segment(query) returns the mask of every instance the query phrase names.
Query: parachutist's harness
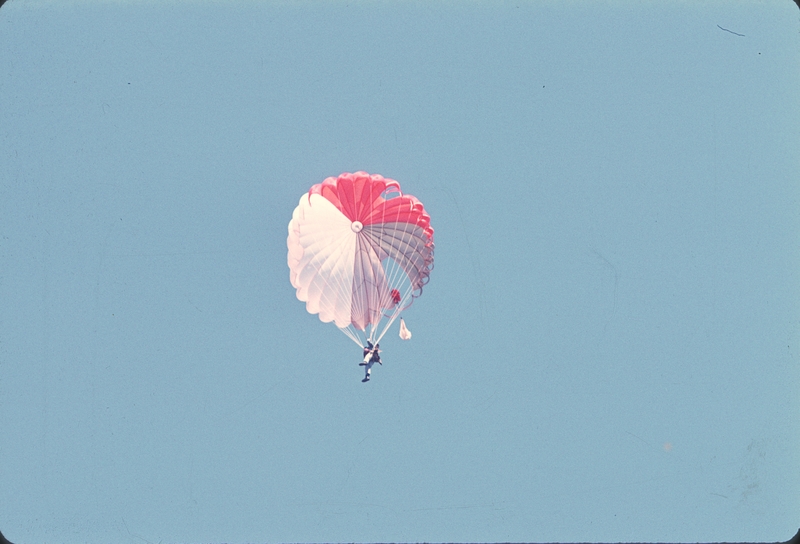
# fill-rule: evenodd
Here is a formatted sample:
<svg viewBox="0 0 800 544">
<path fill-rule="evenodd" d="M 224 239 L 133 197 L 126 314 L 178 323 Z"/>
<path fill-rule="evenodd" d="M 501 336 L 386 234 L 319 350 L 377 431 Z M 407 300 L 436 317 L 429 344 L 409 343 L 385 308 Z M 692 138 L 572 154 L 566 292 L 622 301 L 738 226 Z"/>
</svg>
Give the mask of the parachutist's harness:
<svg viewBox="0 0 800 544">
<path fill-rule="evenodd" d="M 368 346 L 364 348 L 364 361 L 358 364 L 365 367 L 365 376 L 362 382 L 366 382 L 370 380 L 371 367 L 372 367 L 374 363 L 382 364 L 379 353 L 379 345 L 372 346 L 371 342 L 368 342 Z"/>
</svg>

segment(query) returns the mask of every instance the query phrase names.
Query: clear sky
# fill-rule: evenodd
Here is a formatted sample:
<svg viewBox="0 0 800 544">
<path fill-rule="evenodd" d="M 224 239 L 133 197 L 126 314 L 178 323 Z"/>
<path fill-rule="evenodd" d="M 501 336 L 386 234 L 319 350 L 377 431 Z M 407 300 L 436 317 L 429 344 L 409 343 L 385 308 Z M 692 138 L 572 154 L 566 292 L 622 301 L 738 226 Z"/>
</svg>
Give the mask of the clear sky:
<svg viewBox="0 0 800 544">
<path fill-rule="evenodd" d="M 129 2 L 9 0 L 0 10 L 0 529 L 13 542 L 516 541 L 776 541 L 789 539 L 800 526 L 800 99 L 800 11 L 790 0 L 754 2 L 313 2 L 201 1 Z M 393 178 L 425 204 L 435 230 L 436 260 L 430 283 L 404 318 L 415 337 L 403 343 L 393 330 L 382 343 L 384 364 L 363 384 L 359 349 L 331 324 L 323 324 L 296 299 L 286 262 L 287 224 L 301 194 L 326 177 L 359 169 Z"/>
</svg>

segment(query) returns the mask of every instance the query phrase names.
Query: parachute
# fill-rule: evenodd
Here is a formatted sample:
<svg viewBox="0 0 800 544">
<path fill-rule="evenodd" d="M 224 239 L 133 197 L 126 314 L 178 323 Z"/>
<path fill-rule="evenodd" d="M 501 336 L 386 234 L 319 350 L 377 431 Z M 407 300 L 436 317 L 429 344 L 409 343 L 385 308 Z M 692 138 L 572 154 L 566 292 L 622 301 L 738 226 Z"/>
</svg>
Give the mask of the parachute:
<svg viewBox="0 0 800 544">
<path fill-rule="evenodd" d="M 332 322 L 359 346 L 365 346 L 367 339 L 376 345 L 400 314 L 421 294 L 433 268 L 434 242 L 430 218 L 419 199 L 401 192 L 398 181 L 359 171 L 325 179 L 302 196 L 289 224 L 287 241 L 290 278 L 298 299 L 305 302 L 308 313 L 317 314 L 322 322 Z"/>
<path fill-rule="evenodd" d="M 412 336 L 412 333 L 408 330 L 402 317 L 400 319 L 400 328 L 399 335 L 402 340 L 410 340 Z"/>
</svg>

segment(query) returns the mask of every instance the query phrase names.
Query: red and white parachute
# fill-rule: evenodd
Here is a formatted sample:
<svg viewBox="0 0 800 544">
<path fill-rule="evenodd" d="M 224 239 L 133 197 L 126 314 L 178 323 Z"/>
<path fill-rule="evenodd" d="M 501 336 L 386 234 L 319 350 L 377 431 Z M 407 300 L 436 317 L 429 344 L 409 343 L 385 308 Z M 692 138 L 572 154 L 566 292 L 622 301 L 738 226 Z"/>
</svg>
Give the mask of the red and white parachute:
<svg viewBox="0 0 800 544">
<path fill-rule="evenodd" d="M 433 267 L 434 252 L 433 233 L 429 217 L 420 201 L 411 195 L 404 195 L 396 181 L 378 175 L 356 172 L 328 178 L 302 196 L 289 224 L 287 242 L 291 284 L 297 289 L 297 298 L 305 302 L 308 313 L 317 314 L 322 322 L 332 322 L 361 347 L 365 345 L 367 339 L 376 345 L 397 317 L 420 295 Z"/>
</svg>

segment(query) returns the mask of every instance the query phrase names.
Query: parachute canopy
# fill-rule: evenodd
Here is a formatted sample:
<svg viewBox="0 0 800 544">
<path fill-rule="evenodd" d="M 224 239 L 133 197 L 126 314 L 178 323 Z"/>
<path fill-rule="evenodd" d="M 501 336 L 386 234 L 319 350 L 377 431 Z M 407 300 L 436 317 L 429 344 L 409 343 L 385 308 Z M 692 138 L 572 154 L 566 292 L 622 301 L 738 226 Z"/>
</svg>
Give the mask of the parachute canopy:
<svg viewBox="0 0 800 544">
<path fill-rule="evenodd" d="M 328 178 L 302 196 L 289 224 L 287 242 L 290 279 L 299 300 L 304 301 L 309 314 L 318 314 L 322 322 L 333 322 L 358 344 L 364 346 L 360 331 L 372 342 L 378 342 L 391 324 L 421 293 L 433 267 L 433 228 L 421 202 L 413 196 L 403 194 L 397 182 L 379 175 L 356 172 Z"/>
</svg>

